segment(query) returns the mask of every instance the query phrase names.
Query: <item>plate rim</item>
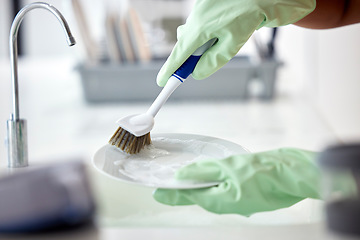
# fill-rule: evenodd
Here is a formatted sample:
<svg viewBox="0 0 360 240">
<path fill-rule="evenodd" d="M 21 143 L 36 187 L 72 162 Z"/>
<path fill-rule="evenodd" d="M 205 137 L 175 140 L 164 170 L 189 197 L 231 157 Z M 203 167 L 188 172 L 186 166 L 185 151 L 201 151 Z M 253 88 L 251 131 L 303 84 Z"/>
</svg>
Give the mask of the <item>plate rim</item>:
<svg viewBox="0 0 360 240">
<path fill-rule="evenodd" d="M 194 189 L 210 187 L 218 185 L 221 181 L 211 182 L 198 182 L 192 187 L 187 186 L 189 185 L 184 186 L 178 185 L 179 186 L 174 185 L 154 186 L 154 184 L 148 184 L 141 182 L 132 181 L 124 179 L 118 178 L 103 170 L 96 163 L 96 155 L 101 154 L 104 149 L 111 145 L 108 143 L 98 149 L 94 154 L 91 161 L 92 165 L 99 173 L 118 181 L 129 184 L 140 186 L 153 188 L 172 189 Z M 170 136 L 174 137 L 178 136 L 185 137 L 191 139 L 203 137 L 208 138 L 219 141 L 226 142 L 226 143 L 234 146 L 239 147 L 246 153 L 251 153 L 248 149 L 238 144 L 225 139 L 215 137 L 206 135 L 183 133 L 155 133 L 150 135 L 152 138 L 161 137 L 166 137 Z M 101 162 L 104 163 L 104 160 Z"/>
</svg>

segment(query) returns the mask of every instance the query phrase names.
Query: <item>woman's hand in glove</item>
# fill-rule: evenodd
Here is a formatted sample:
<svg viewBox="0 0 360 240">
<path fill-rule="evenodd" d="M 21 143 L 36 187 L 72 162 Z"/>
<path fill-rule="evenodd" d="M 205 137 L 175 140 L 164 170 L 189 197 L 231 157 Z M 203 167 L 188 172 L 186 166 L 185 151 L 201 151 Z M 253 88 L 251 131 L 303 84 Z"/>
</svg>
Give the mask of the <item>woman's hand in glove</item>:
<svg viewBox="0 0 360 240">
<path fill-rule="evenodd" d="M 318 168 L 315 163 L 315 153 L 303 150 L 290 148 L 284 148 L 276 150 L 251 154 L 238 155 L 219 160 L 208 160 L 200 161 L 180 169 L 176 174 L 177 180 L 191 180 L 220 181 L 221 183 L 217 186 L 208 188 L 185 190 L 175 190 L 157 189 L 154 193 L 154 198 L 159 202 L 169 205 L 187 205 L 196 204 L 211 212 L 218 213 L 235 213 L 248 216 L 254 213 L 273 210 L 288 207 L 306 198 L 319 198 L 319 191 L 318 186 L 320 177 Z"/>
<path fill-rule="evenodd" d="M 208 77 L 223 66 L 232 58 L 237 54 L 240 49 L 250 37 L 255 30 L 264 26 L 271 27 L 276 27 L 293 23 L 301 19 L 313 11 L 316 4 L 316 0 L 197 0 L 185 24 L 179 27 L 177 35 L 178 40 L 171 54 L 161 69 L 157 77 L 157 82 L 159 86 L 164 86 L 170 77 L 186 60 L 195 50 L 211 39 L 216 38 L 218 39 L 217 43 L 202 56 L 195 69 L 192 74 L 193 78 L 198 79 L 202 79 Z"/>
</svg>

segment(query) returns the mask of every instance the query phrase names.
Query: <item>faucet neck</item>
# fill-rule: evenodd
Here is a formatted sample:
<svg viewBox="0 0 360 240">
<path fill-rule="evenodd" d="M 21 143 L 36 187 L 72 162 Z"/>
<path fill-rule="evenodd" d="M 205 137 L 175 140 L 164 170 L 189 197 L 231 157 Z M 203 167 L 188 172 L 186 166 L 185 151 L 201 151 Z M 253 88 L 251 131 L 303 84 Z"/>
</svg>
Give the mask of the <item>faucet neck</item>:
<svg viewBox="0 0 360 240">
<path fill-rule="evenodd" d="M 15 17 L 12 24 L 10 31 L 9 42 L 10 55 L 11 67 L 12 87 L 13 91 L 13 116 L 15 120 L 20 120 L 19 107 L 18 74 L 18 56 L 17 39 L 19 28 L 23 19 L 27 12 L 31 11 L 33 9 L 40 8 L 45 9 L 51 12 L 59 21 L 64 31 L 67 36 L 67 40 L 69 47 L 76 43 L 74 38 L 71 33 L 70 29 L 65 19 L 61 13 L 57 9 L 51 5 L 47 3 L 38 2 L 34 2 L 22 8 Z"/>
</svg>

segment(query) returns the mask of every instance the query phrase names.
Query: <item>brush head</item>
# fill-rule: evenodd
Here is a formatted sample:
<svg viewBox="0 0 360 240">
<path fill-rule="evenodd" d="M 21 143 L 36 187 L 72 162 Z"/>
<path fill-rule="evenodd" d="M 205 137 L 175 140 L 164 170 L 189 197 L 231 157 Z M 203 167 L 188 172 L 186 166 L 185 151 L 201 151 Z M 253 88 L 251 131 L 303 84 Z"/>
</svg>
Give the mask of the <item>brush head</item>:
<svg viewBox="0 0 360 240">
<path fill-rule="evenodd" d="M 119 148 L 125 152 L 129 154 L 135 154 L 137 153 L 147 145 L 151 144 L 150 132 L 142 136 L 138 137 L 124 129 L 120 127 L 119 127 L 109 141 L 109 144 L 113 145 Z"/>
<path fill-rule="evenodd" d="M 136 154 L 147 145 L 151 144 L 150 132 L 154 125 L 154 118 L 149 114 L 143 113 L 145 114 L 132 115 L 119 119 L 116 123 L 120 126 L 109 141 L 109 143 L 121 149 L 127 153 L 132 154 Z"/>
<path fill-rule="evenodd" d="M 118 120 L 117 122 L 118 126 L 126 130 L 137 137 L 143 136 L 151 131 L 154 125 L 154 117 L 149 114 L 145 113 L 143 114 L 131 115 Z"/>
</svg>

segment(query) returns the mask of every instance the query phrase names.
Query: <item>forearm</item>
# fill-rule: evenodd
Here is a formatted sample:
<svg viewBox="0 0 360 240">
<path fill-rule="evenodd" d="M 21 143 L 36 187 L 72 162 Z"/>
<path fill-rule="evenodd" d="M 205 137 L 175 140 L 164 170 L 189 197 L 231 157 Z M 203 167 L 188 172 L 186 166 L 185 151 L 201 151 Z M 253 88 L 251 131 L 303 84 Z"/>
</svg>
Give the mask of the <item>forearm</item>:
<svg viewBox="0 0 360 240">
<path fill-rule="evenodd" d="M 315 10 L 311 13 L 299 21 L 295 23 L 295 25 L 307 28 L 317 29 L 321 29 L 334 28 L 352 24 L 360 22 L 360 0 L 317 0 Z"/>
</svg>

